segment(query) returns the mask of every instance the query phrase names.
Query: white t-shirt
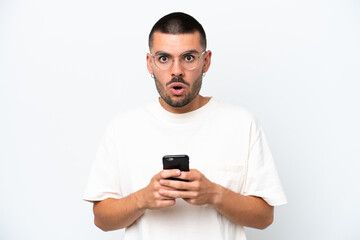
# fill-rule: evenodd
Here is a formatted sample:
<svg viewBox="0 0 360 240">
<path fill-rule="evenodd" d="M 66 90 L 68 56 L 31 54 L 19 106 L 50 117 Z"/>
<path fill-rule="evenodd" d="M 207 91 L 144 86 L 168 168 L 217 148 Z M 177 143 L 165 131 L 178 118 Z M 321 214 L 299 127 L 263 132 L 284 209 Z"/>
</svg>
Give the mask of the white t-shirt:
<svg viewBox="0 0 360 240">
<path fill-rule="evenodd" d="M 255 118 L 243 108 L 221 103 L 212 98 L 206 105 L 192 112 L 181 114 L 174 114 L 163 109 L 158 100 L 129 112 L 117 116 L 111 121 L 106 130 L 99 147 L 84 196 L 84 200 L 91 201 L 98 201 L 110 198 L 122 198 L 148 185 L 152 177 L 162 169 L 162 159 L 163 155 L 186 154 L 190 157 L 190 167 L 199 170 L 211 181 L 219 184 L 239 194 L 262 197 L 267 203 L 273 206 L 285 204 L 286 200 L 272 157 L 263 132 Z M 235 224 L 219 213 L 210 205 L 197 206 L 189 204 L 181 199 L 177 199 L 175 206 L 154 210 L 149 210 L 125 231 L 125 240 L 169 240 L 185 239 L 208 240 L 242 240 L 246 239 L 243 227 Z"/>
</svg>

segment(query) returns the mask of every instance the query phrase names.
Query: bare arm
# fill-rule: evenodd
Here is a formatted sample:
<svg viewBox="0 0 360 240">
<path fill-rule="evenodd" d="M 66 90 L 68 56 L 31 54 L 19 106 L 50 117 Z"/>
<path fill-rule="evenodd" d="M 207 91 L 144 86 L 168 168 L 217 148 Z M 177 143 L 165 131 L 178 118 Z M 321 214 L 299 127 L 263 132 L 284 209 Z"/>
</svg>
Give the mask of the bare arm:
<svg viewBox="0 0 360 240">
<path fill-rule="evenodd" d="M 171 190 L 171 187 L 161 186 L 158 181 L 163 178 L 174 177 L 181 175 L 179 170 L 163 170 L 154 176 L 146 187 L 128 196 L 121 199 L 115 199 L 111 198 L 100 201 L 94 203 L 93 212 L 94 210 L 94 219 L 95 225 L 104 231 L 114 230 L 128 227 L 144 214 L 146 209 L 157 209 L 171 206 L 175 204 L 175 198 L 159 195 L 159 190 Z"/>
<path fill-rule="evenodd" d="M 210 181 L 200 172 L 194 169 L 189 172 L 182 172 L 179 178 L 186 179 L 190 182 L 174 181 L 161 179 L 159 183 L 172 189 L 162 189 L 158 192 L 163 196 L 178 198 L 182 198 L 189 203 L 195 205 L 212 204 L 215 209 L 230 220 L 237 224 L 254 228 L 263 229 L 269 226 L 273 220 L 273 207 L 267 204 L 263 199 L 252 196 L 245 196 L 238 194 Z"/>
<path fill-rule="evenodd" d="M 217 196 L 213 201 L 213 205 L 216 210 L 229 219 L 234 222 L 241 225 L 260 229 L 264 229 L 270 225 L 273 221 L 273 211 L 274 207 L 269 205 L 261 198 L 253 196 L 244 196 L 233 192 L 220 186 L 219 192 Z"/>
<path fill-rule="evenodd" d="M 129 226 L 145 213 L 145 209 L 140 207 L 136 200 L 135 193 L 121 199 L 117 199 L 109 198 L 102 201 L 95 202 L 93 207 L 94 217 L 95 215 L 94 221 L 95 225 L 104 231 L 108 231 L 113 230 L 124 228 Z"/>
</svg>

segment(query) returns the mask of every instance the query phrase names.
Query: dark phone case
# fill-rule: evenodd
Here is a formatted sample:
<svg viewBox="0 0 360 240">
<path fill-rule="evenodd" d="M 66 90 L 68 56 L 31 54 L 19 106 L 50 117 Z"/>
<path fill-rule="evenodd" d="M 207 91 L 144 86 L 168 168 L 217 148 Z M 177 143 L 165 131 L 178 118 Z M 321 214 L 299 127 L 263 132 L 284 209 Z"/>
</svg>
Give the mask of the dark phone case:
<svg viewBox="0 0 360 240">
<path fill-rule="evenodd" d="M 163 157 L 163 169 L 178 169 L 181 171 L 189 171 L 189 157 L 186 155 L 167 155 Z M 188 181 L 176 178 L 166 178 L 168 179 L 173 180 Z"/>
</svg>

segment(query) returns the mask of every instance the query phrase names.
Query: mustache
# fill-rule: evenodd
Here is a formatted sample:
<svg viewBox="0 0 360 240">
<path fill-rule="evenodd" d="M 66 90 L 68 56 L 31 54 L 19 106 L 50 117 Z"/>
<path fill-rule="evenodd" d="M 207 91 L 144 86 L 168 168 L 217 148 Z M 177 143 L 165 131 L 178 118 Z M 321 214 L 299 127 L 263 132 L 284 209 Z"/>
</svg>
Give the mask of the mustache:
<svg viewBox="0 0 360 240">
<path fill-rule="evenodd" d="M 173 83 L 182 83 L 188 86 L 189 86 L 191 85 L 187 82 L 181 77 L 174 77 L 165 85 L 167 86 Z"/>
</svg>

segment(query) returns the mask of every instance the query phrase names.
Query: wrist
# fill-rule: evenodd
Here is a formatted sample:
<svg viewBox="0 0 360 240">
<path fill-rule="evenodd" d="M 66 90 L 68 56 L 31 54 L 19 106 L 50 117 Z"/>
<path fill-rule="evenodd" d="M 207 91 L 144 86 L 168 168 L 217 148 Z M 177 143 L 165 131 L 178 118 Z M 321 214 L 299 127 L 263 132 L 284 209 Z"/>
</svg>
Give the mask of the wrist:
<svg viewBox="0 0 360 240">
<path fill-rule="evenodd" d="M 143 199 L 145 199 L 142 194 L 142 189 L 130 195 L 131 199 L 135 204 L 137 209 L 140 210 L 145 210 L 147 208 L 146 201 Z"/>
<path fill-rule="evenodd" d="M 212 191 L 213 193 L 211 199 L 210 198 L 210 203 L 215 206 L 217 206 L 221 203 L 224 191 L 224 188 L 223 187 L 219 185 L 214 183 L 213 187 L 213 191 Z"/>
</svg>

